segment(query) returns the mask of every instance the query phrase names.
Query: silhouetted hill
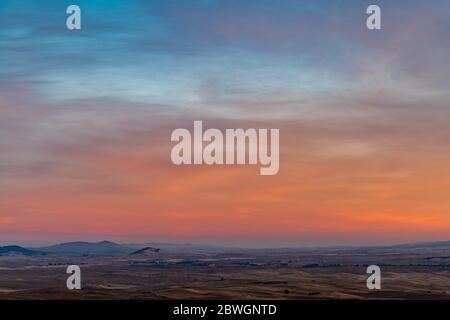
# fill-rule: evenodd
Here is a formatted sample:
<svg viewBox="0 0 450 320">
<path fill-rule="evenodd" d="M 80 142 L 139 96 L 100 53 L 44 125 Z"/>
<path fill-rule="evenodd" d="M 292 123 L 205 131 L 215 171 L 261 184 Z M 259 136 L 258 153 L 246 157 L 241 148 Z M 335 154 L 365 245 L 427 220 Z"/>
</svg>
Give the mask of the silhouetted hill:
<svg viewBox="0 0 450 320">
<path fill-rule="evenodd" d="M 254 248 L 239 248 L 189 244 L 162 243 L 120 244 L 108 241 L 102 241 L 97 243 L 78 241 L 58 244 L 41 248 L 32 248 L 32 250 L 42 253 L 73 254 L 107 255 L 126 254 L 135 255 L 154 254 L 162 250 L 166 252 L 197 253 L 251 254 L 266 254 L 279 253 L 288 254 L 314 252 L 353 253 L 377 253 L 410 250 L 421 250 L 425 249 L 429 250 L 450 248 L 450 241 L 443 241 L 401 244 L 395 245 L 365 246 L 316 246 L 294 247 Z M 23 254 L 30 254 L 29 252 Z"/>
<path fill-rule="evenodd" d="M 157 253 L 161 251 L 161 249 L 157 248 L 150 247 L 146 247 L 144 248 L 131 253 L 131 255 L 151 255 Z"/>
<path fill-rule="evenodd" d="M 38 254 L 40 253 L 33 250 L 27 249 L 19 246 L 11 245 L 13 246 L 8 246 L 0 247 L 0 256 L 16 254 L 28 256 Z"/>
<path fill-rule="evenodd" d="M 103 241 L 95 243 L 87 242 L 83 242 L 69 242 L 41 248 L 39 248 L 40 251 L 52 253 L 71 254 L 92 254 L 103 255 L 118 254 L 129 253 L 133 249 L 108 241 Z"/>
<path fill-rule="evenodd" d="M 165 243 L 153 242 L 136 244 L 127 244 L 126 246 L 135 250 L 144 247 L 157 247 L 163 250 L 169 250 L 175 252 L 180 252 L 213 253 L 258 254 L 281 253 L 292 254 L 300 252 L 321 252 L 330 251 L 328 252 L 353 253 L 384 252 L 396 250 L 409 250 L 432 249 L 443 249 L 450 248 L 450 241 L 436 241 L 432 242 L 406 243 L 403 244 L 383 245 L 352 245 L 310 246 L 276 247 L 261 247 L 257 248 L 235 247 L 231 247 L 183 243 Z"/>
</svg>

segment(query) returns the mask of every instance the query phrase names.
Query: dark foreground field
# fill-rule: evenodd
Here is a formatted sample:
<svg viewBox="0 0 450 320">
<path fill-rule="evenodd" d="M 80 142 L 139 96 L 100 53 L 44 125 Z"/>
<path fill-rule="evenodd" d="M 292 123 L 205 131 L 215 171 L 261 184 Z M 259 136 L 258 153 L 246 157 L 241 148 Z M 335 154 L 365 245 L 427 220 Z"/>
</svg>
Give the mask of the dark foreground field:
<svg viewBox="0 0 450 320">
<path fill-rule="evenodd" d="M 243 250 L 207 252 L 203 250 L 170 248 L 159 250 L 149 249 L 132 253 L 126 252 L 104 254 L 80 254 L 57 252 L 49 252 L 34 254 L 11 253 L 0 256 L 0 299 L 450 299 L 450 247 L 445 245 L 429 246 L 405 246 L 378 248 L 304 249 Z M 80 265 L 82 272 L 82 291 L 69 291 L 66 287 L 66 267 L 72 264 Z M 366 266 L 373 264 L 380 265 L 382 272 L 382 290 L 369 291 L 366 286 Z"/>
</svg>

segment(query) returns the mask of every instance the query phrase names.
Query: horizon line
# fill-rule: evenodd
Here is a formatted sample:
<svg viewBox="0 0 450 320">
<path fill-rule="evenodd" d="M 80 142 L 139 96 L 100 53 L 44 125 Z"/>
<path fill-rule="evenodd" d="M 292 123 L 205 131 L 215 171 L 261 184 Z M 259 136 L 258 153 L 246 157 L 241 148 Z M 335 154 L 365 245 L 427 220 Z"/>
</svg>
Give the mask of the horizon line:
<svg viewBox="0 0 450 320">
<path fill-rule="evenodd" d="M 118 245 L 125 246 L 137 246 L 141 245 L 143 246 L 151 244 L 161 245 L 180 246 L 202 247 L 222 249 L 254 250 L 275 249 L 303 249 L 326 248 L 365 248 L 388 247 L 411 245 L 432 244 L 450 242 L 450 240 L 431 240 L 427 241 L 405 242 L 378 244 L 338 244 L 334 245 L 328 244 L 315 245 L 269 246 L 231 246 L 215 244 L 206 244 L 187 242 L 146 241 L 140 242 L 124 242 L 108 240 L 105 239 L 96 241 L 78 240 L 71 241 L 55 242 L 44 245 L 31 245 L 21 244 L 20 241 L 16 243 L 12 243 L 0 244 L 0 247 L 13 246 L 18 246 L 31 249 L 47 247 L 78 242 L 90 244 L 98 244 L 103 242 L 107 242 Z"/>
</svg>

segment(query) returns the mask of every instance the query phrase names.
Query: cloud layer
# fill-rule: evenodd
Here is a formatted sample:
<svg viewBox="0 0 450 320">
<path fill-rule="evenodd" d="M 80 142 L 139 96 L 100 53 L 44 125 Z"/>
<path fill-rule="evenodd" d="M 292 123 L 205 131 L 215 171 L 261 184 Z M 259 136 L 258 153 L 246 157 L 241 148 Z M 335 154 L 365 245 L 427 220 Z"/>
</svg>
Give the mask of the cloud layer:
<svg viewBox="0 0 450 320">
<path fill-rule="evenodd" d="M 366 3 L 359 1 L 247 1 L 99 1 L 77 1 L 82 10 L 82 32 L 72 32 L 65 30 L 65 6 L 59 1 L 4 1 L 0 3 L 0 178 L 0 241 L 38 241 L 111 238 L 126 241 L 154 240 L 189 241 L 241 245 L 284 245 L 415 241 L 449 237 L 450 125 L 450 6 L 447 1 L 382 1 L 383 31 L 372 32 L 365 29 Z M 193 120 L 203 120 L 205 126 L 220 128 L 281 128 L 281 172 L 273 178 L 260 177 L 255 167 L 175 167 L 170 161 L 170 133 L 177 128 L 192 128 Z"/>
</svg>

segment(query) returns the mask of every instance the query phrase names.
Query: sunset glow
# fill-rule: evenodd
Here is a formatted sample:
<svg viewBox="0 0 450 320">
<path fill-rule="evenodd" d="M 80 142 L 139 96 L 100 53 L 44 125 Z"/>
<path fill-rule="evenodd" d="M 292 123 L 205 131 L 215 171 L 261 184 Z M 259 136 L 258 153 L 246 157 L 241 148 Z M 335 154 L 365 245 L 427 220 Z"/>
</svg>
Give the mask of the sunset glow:
<svg viewBox="0 0 450 320">
<path fill-rule="evenodd" d="M 352 1 L 344 8 L 339 1 L 265 1 L 206 0 L 184 1 L 125 1 L 78 1 L 87 13 L 79 33 L 64 30 L 64 3 L 47 0 L 26 3 L 4 0 L 0 4 L 0 208 L 0 243 L 38 244 L 74 240 L 154 241 L 185 242 L 238 246 L 284 246 L 395 243 L 450 239 L 450 6 L 447 0 L 424 4 L 412 1 L 380 1 L 387 9 L 381 32 L 369 32 L 365 27 L 367 2 Z M 280 171 L 274 176 L 260 176 L 258 166 L 176 166 L 170 161 L 172 131 L 177 128 L 189 128 L 200 118 L 206 128 L 280 128 Z"/>
</svg>

